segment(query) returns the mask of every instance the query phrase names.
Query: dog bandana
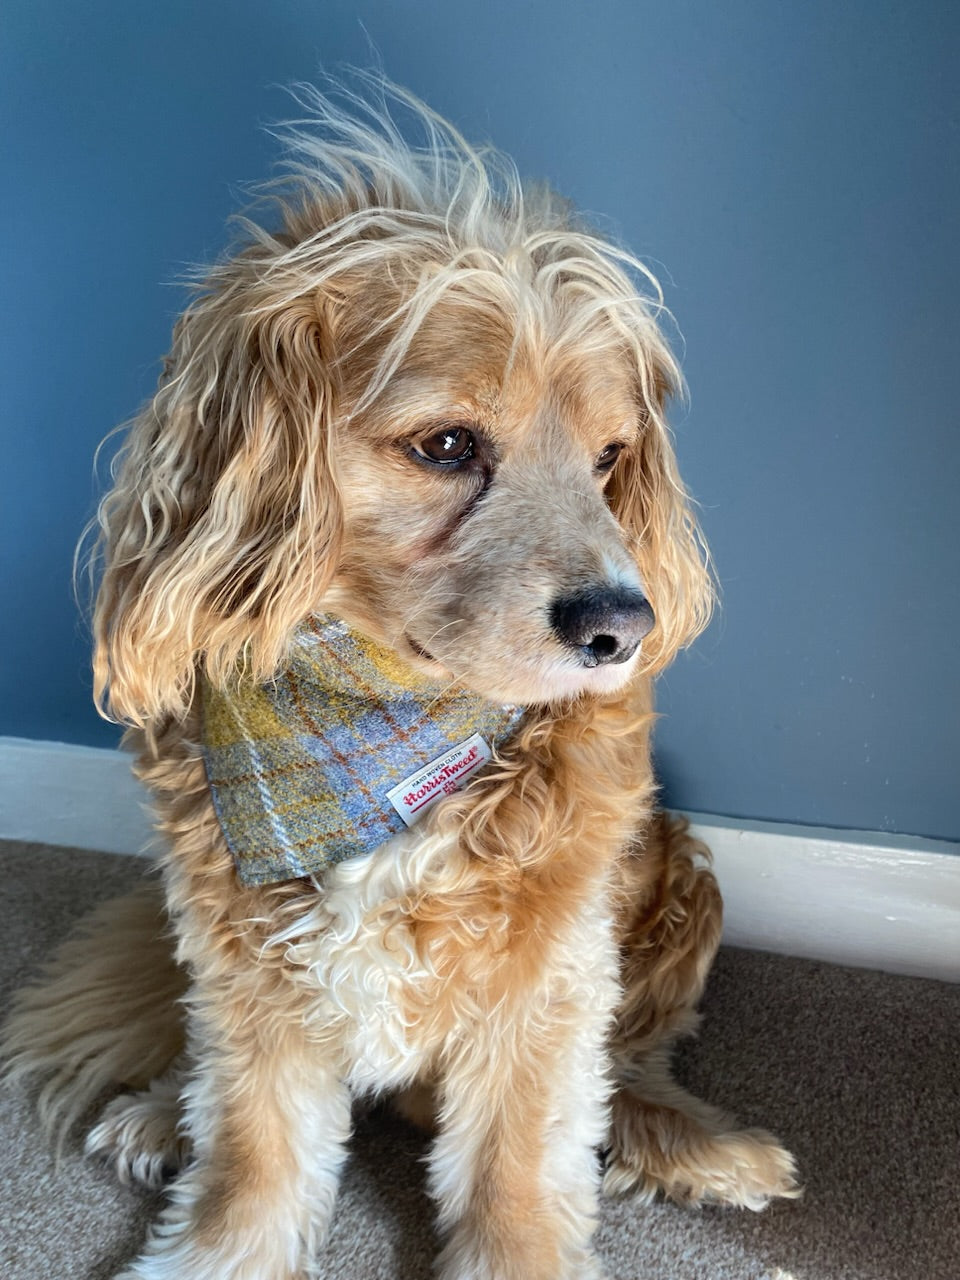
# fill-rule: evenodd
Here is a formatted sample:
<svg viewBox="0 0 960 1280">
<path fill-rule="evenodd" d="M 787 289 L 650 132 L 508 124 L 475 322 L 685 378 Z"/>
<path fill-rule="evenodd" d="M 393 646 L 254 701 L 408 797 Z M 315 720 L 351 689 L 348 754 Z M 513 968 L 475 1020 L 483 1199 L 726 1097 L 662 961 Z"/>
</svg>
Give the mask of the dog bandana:
<svg viewBox="0 0 960 1280">
<path fill-rule="evenodd" d="M 203 684 L 203 746 L 207 773 L 218 818 L 244 885 L 267 884 L 318 873 L 329 865 L 371 851 L 426 813 L 434 802 L 460 787 L 491 758 L 492 750 L 505 741 L 523 713 L 522 707 L 496 705 L 472 693 L 421 676 L 396 656 L 332 617 L 317 614 L 298 630 L 287 667 L 269 686 L 238 684 L 226 692 Z"/>
</svg>

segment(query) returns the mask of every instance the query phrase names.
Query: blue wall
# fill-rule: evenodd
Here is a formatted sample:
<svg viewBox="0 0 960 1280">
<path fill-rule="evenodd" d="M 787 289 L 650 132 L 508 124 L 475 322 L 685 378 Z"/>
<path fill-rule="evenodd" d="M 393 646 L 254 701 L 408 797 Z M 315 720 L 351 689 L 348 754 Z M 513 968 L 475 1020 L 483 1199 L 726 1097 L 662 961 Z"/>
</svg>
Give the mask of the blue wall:
<svg viewBox="0 0 960 1280">
<path fill-rule="evenodd" d="M 5 0 L 0 48 L 3 455 L 0 733 L 103 744 L 116 740 L 89 706 L 86 638 L 70 596 L 72 546 L 93 505 L 92 455 L 98 440 L 150 393 L 182 294 L 170 283 L 187 264 L 216 254 L 241 181 L 266 176 L 273 150 L 258 127 L 288 110 L 279 86 L 345 62 L 370 64 L 368 32 L 388 71 L 477 138 L 489 137 L 585 207 L 607 214 L 629 244 L 658 263 L 683 332 L 693 407 L 677 422 L 681 466 L 702 507 L 723 586 L 723 615 L 663 681 L 660 759 L 670 801 L 697 811 L 960 838 L 958 636 L 960 629 L 957 394 L 958 310 L 956 79 L 960 9 L 949 2 L 678 0 L 484 0 L 410 0 L 167 0 L 162 4 Z"/>
</svg>

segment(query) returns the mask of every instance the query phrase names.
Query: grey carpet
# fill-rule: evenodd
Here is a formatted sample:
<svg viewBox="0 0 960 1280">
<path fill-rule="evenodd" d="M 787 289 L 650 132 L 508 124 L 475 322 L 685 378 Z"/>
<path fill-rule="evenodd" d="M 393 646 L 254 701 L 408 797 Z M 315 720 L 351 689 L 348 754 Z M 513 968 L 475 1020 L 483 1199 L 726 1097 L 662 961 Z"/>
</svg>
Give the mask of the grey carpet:
<svg viewBox="0 0 960 1280">
<path fill-rule="evenodd" d="M 644 1209 L 629 1200 L 604 1203 L 597 1238 L 599 1252 L 616 1280 L 960 1280 L 960 987 L 744 951 L 722 950 L 707 990 L 703 1031 L 680 1053 L 679 1073 L 693 1090 L 778 1133 L 799 1159 L 806 1190 L 803 1200 L 775 1205 L 762 1214 L 717 1209 L 690 1211 L 662 1203 Z M 160 1199 L 119 1188 L 108 1172 L 84 1160 L 74 1143 L 56 1169 L 24 1096 L 8 1089 L 0 1095 L 0 1272 L 4 1280 L 108 1280 L 135 1251 Z M 424 1140 L 387 1115 L 373 1115 L 357 1131 L 331 1238 L 322 1259 L 321 1276 L 351 1280 L 427 1280 L 437 1246 L 423 1184 Z M 138 860 L 33 845 L 0 843 L 0 1000 L 29 973 L 93 902 L 130 886 L 143 869 Z"/>
</svg>

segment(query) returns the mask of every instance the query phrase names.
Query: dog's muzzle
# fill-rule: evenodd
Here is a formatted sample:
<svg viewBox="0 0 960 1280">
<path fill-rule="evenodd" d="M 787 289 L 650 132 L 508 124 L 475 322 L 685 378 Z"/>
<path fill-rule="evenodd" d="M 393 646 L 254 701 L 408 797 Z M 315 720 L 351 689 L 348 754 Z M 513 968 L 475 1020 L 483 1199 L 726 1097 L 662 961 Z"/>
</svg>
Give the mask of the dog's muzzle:
<svg viewBox="0 0 960 1280">
<path fill-rule="evenodd" d="M 620 587 L 602 587 L 585 589 L 554 601 L 550 611 L 552 629 L 561 641 L 578 652 L 582 665 L 587 668 L 626 662 L 634 655 L 643 639 L 653 627 L 655 620 L 653 610 L 644 595 L 637 590 Z"/>
</svg>

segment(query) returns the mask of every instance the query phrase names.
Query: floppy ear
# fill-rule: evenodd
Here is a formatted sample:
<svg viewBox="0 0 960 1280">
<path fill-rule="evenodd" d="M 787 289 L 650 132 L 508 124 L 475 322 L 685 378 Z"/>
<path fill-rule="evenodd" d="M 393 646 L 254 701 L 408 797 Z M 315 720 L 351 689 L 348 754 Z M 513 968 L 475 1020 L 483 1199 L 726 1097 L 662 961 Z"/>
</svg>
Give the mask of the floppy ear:
<svg viewBox="0 0 960 1280">
<path fill-rule="evenodd" d="M 198 668 L 221 684 L 241 661 L 244 672 L 260 682 L 269 679 L 282 660 L 292 630 L 316 605 L 338 557 L 341 509 L 330 456 L 334 388 L 323 338 L 324 316 L 316 295 L 270 299 L 262 262 L 243 254 L 213 273 L 214 288 L 190 307 L 178 324 L 158 393 L 134 423 L 113 470 L 117 481 L 98 512 L 104 571 L 94 614 L 96 699 L 106 715 L 139 726 L 165 712 L 180 717 L 190 706 Z"/>
<path fill-rule="evenodd" d="M 715 598 L 708 551 L 679 474 L 664 413 L 665 402 L 678 388 L 679 375 L 669 351 L 656 348 L 643 353 L 639 392 L 642 434 L 639 449 L 625 452 L 611 478 L 609 502 L 622 527 L 632 536 L 635 554 L 656 619 L 656 625 L 643 643 L 644 669 L 653 674 L 660 670 L 707 626 Z"/>
</svg>

